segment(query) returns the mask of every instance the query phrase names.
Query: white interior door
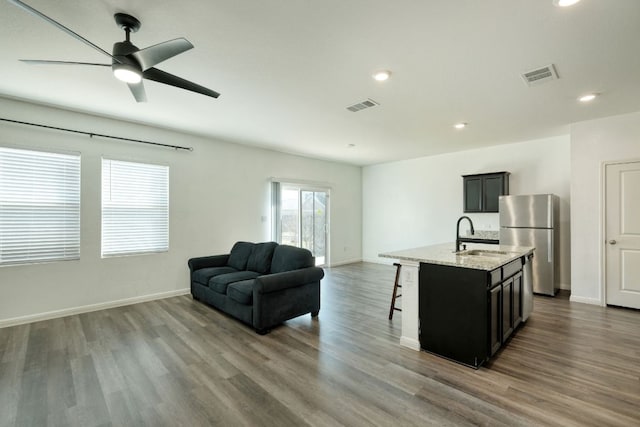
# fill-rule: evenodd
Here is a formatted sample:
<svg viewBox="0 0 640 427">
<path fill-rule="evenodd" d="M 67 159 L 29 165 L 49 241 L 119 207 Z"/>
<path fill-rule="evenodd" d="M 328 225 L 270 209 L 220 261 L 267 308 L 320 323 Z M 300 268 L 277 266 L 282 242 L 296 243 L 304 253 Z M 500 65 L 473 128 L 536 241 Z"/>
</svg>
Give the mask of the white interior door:
<svg viewBox="0 0 640 427">
<path fill-rule="evenodd" d="M 611 164 L 605 166 L 605 216 L 606 248 L 605 252 L 606 272 L 606 304 L 640 309 L 640 162 L 629 163 Z"/>
</svg>

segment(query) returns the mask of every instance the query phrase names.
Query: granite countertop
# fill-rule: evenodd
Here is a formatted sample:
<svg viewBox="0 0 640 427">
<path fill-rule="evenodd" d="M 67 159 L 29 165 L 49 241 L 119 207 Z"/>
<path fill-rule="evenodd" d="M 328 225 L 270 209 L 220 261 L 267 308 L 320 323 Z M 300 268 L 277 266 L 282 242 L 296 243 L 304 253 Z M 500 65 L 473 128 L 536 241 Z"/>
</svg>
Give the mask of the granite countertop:
<svg viewBox="0 0 640 427">
<path fill-rule="evenodd" d="M 455 253 L 455 242 L 447 243 L 379 254 L 380 257 L 416 262 L 446 265 L 458 267 L 490 271 L 502 266 L 518 258 L 532 253 L 535 249 L 534 247 L 524 247 L 501 245 L 469 243 L 466 251 Z M 485 251 L 485 255 L 476 255 L 464 254 L 473 250 L 478 250 Z"/>
</svg>

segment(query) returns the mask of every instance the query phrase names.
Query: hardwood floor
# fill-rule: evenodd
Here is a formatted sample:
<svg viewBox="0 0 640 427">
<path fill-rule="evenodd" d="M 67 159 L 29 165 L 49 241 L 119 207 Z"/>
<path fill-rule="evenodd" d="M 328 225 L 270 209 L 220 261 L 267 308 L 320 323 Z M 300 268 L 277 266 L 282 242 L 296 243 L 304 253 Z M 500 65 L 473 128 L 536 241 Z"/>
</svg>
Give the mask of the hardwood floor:
<svg viewBox="0 0 640 427">
<path fill-rule="evenodd" d="M 640 312 L 570 303 L 565 294 L 555 298 L 536 297 L 534 314 L 490 364 L 476 371 L 429 354 L 400 347 L 401 315 L 387 319 L 395 269 L 390 266 L 363 263 L 327 269 L 322 285 L 322 307 L 317 320 L 308 315 L 292 320 L 263 337 L 233 319 L 185 296 L 13 327 L 0 330 L 0 426 L 184 425 L 279 426 L 532 425 L 583 426 L 640 426 Z"/>
</svg>

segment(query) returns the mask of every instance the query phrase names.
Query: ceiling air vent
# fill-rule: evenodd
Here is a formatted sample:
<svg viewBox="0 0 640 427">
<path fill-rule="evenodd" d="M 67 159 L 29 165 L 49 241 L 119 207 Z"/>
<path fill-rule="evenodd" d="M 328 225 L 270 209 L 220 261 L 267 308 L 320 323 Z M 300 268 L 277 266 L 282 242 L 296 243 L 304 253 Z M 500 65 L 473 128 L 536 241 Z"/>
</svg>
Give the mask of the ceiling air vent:
<svg viewBox="0 0 640 427">
<path fill-rule="evenodd" d="M 553 64 L 551 64 L 544 67 L 529 71 L 522 74 L 522 77 L 526 84 L 530 86 L 541 84 L 553 80 L 558 79 L 559 77 Z"/>
<path fill-rule="evenodd" d="M 367 100 L 354 104 L 350 106 L 346 107 L 349 111 L 356 112 L 369 108 L 379 105 L 377 102 L 370 99 L 367 99 Z"/>
</svg>

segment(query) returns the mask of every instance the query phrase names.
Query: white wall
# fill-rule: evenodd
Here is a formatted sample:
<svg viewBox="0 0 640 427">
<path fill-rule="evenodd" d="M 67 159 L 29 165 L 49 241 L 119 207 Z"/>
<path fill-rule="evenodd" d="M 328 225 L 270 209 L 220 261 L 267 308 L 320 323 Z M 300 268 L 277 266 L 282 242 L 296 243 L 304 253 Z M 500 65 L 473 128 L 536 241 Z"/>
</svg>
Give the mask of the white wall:
<svg viewBox="0 0 640 427">
<path fill-rule="evenodd" d="M 378 258 L 378 253 L 454 241 L 456 221 L 463 213 L 463 188 L 461 175 L 468 174 L 502 171 L 510 171 L 510 194 L 529 194 L 552 193 L 560 196 L 560 286 L 568 289 L 571 282 L 569 234 L 570 145 L 568 136 L 557 137 L 454 153 L 370 166 L 363 169 L 363 257 L 366 261 L 389 263 L 387 259 Z M 492 213 L 469 214 L 477 229 L 499 230 L 498 214 Z"/>
<path fill-rule="evenodd" d="M 269 180 L 272 176 L 328 183 L 331 187 L 331 232 L 330 253 L 332 265 L 361 259 L 361 168 L 338 163 L 316 160 L 207 139 L 181 133 L 0 98 L 0 117 L 112 135 L 194 147 L 194 152 L 178 151 L 36 128 L 0 122 L 0 145 L 21 148 L 39 148 L 80 152 L 82 173 L 81 210 L 81 260 L 33 265 L 0 267 L 0 326 L 40 318 L 45 313 L 60 314 L 91 305 L 104 305 L 123 300 L 133 300 L 180 292 L 188 287 L 187 260 L 191 257 L 228 252 L 236 240 L 262 241 L 270 240 L 270 193 Z M 170 165 L 170 252 L 162 254 L 100 259 L 100 164 L 102 155 L 119 159 L 166 164 Z"/>
<path fill-rule="evenodd" d="M 572 227 L 571 242 L 572 251 L 571 260 L 573 275 L 571 300 L 596 304 L 603 304 L 601 260 L 604 238 L 601 233 L 602 183 L 602 168 L 604 162 L 631 159 L 640 159 L 640 112 L 578 123 L 571 126 L 571 203 L 572 207 L 571 222 Z"/>
</svg>

